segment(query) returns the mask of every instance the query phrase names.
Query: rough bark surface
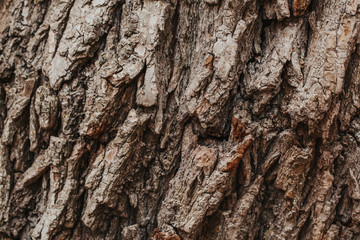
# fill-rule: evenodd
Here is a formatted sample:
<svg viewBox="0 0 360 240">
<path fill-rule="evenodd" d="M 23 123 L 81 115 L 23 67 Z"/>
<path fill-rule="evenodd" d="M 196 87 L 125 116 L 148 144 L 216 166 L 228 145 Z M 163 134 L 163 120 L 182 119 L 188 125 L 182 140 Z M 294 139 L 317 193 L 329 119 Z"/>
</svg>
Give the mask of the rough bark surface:
<svg viewBox="0 0 360 240">
<path fill-rule="evenodd" d="M 360 0 L 86 0 L 0 0 L 0 239 L 97 239 L 152 240 L 264 239 L 360 239 Z"/>
</svg>

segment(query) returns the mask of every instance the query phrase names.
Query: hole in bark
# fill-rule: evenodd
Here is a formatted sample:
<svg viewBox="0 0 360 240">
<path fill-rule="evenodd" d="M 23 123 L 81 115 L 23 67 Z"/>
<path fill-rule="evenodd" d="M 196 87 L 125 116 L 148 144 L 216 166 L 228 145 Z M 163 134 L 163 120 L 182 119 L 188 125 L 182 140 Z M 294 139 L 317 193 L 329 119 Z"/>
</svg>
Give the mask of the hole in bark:
<svg viewBox="0 0 360 240">
<path fill-rule="evenodd" d="M 302 147 L 306 147 L 305 146 L 307 142 L 308 137 L 308 133 L 309 129 L 308 130 L 308 125 L 302 122 L 300 122 L 296 128 L 295 131 L 301 144 L 302 144 Z"/>
</svg>

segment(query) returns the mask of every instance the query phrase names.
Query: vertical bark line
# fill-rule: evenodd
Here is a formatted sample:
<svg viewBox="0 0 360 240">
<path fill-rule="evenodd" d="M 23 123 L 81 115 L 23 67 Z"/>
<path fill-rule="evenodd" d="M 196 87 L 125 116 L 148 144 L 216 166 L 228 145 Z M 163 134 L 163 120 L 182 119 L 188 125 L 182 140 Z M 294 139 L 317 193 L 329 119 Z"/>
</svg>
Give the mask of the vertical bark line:
<svg viewBox="0 0 360 240">
<path fill-rule="evenodd" d="M 242 1 L 224 0 L 94 0 L 88 1 L 0 0 L 0 238 L 9 239 L 202 239 L 358 239 L 360 235 L 360 169 L 360 121 L 359 54 L 360 2 L 352 0 L 327 0 L 323 1 L 297 0 L 246 0 Z"/>
</svg>

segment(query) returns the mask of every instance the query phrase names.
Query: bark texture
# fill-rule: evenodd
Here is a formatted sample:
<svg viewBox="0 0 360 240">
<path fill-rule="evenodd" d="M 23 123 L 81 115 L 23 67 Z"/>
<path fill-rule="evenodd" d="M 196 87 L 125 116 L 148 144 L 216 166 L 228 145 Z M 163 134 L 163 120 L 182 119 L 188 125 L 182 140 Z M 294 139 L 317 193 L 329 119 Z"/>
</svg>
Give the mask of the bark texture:
<svg viewBox="0 0 360 240">
<path fill-rule="evenodd" d="M 360 1 L 355 0 L 61 0 L 0 0 L 0 239 L 122 239 L 126 240 L 291 239 L 360 239 Z"/>
</svg>

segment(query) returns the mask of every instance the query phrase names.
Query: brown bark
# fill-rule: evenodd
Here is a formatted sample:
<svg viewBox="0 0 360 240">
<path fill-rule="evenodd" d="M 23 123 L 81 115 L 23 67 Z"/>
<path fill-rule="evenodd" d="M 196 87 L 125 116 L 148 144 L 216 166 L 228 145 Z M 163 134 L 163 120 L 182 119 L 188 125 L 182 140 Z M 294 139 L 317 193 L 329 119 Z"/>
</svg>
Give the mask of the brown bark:
<svg viewBox="0 0 360 240">
<path fill-rule="evenodd" d="M 183 0 L 29 0 L 0 0 L 0 238 L 5 239 L 244 239 L 360 239 L 360 57 L 359 34 L 360 0 L 258 0 Z"/>
</svg>

